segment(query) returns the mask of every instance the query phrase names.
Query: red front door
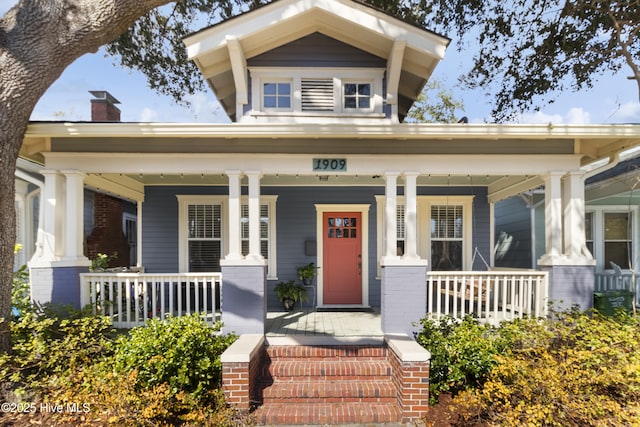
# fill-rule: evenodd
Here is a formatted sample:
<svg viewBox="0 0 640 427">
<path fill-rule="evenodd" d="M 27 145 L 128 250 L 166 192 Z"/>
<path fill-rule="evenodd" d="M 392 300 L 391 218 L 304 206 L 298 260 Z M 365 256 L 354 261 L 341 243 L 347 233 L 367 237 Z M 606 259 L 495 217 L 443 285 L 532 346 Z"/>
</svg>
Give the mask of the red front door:
<svg viewBox="0 0 640 427">
<path fill-rule="evenodd" d="M 362 293 L 361 212 L 324 212 L 323 217 L 323 304 L 362 304 Z"/>
</svg>

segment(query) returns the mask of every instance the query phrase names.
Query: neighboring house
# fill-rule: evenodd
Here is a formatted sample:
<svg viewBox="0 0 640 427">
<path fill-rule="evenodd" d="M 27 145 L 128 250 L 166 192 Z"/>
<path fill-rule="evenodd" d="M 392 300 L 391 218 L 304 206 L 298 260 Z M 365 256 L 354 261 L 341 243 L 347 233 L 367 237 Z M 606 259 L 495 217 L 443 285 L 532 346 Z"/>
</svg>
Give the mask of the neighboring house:
<svg viewBox="0 0 640 427">
<path fill-rule="evenodd" d="M 195 62 L 233 124 L 117 123 L 31 123 L 20 156 L 43 166 L 43 242 L 30 264 L 33 298 L 39 300 L 85 303 L 80 278 L 89 265 L 84 246 L 83 204 L 87 187 L 135 202 L 138 226 L 137 263 L 149 275 L 220 272 L 222 276 L 222 315 L 227 331 L 264 334 L 266 310 L 279 307 L 272 288 L 278 281 L 296 279 L 296 267 L 312 262 L 318 266 L 317 305 L 322 308 L 380 308 L 384 333 L 411 333 L 415 321 L 432 311 L 433 289 L 440 281 L 481 284 L 469 295 L 489 299 L 486 287 L 498 282 L 500 272 L 492 272 L 496 203 L 542 186 L 547 189 L 543 211 L 547 228 L 536 268 L 546 273 L 537 286 L 493 294 L 505 313 L 516 311 L 504 298 L 546 299 L 559 299 L 585 307 L 591 306 L 595 261 L 585 250 L 583 165 L 640 144 L 640 128 L 633 125 L 591 125 L 406 124 L 402 121 L 442 57 L 450 39 L 400 20 L 360 2 L 345 0 L 281 0 L 190 35 L 185 40 L 188 57 Z M 459 296 L 464 290 L 442 289 Z"/>
<path fill-rule="evenodd" d="M 99 188 L 85 187 L 83 197 L 83 255 L 93 260 L 99 252 L 112 256 L 112 266 L 137 266 L 137 237 L 136 224 L 137 220 L 136 205 L 126 200 L 101 192 Z M 43 217 L 41 213 L 41 191 L 44 186 L 44 176 L 40 173 L 43 168 L 42 164 L 20 157 L 17 162 L 16 173 L 16 194 L 15 198 L 16 218 L 16 243 L 22 247 L 16 255 L 14 270 L 26 264 L 34 255 L 44 240 L 42 235 Z M 91 92 L 95 97 L 91 103 L 91 122 L 120 122 L 120 112 L 115 105 L 118 101 L 104 91 Z"/>
<path fill-rule="evenodd" d="M 610 282 L 620 279 L 616 275 L 614 264 L 621 268 L 625 276 L 639 272 L 639 253 L 640 236 L 638 207 L 640 203 L 640 156 L 636 149 L 630 149 L 603 165 L 599 162 L 592 167 L 585 167 L 585 212 L 584 221 L 586 253 L 592 254 L 595 261 L 595 291 L 619 287 Z M 495 265 L 503 267 L 538 268 L 538 261 L 545 252 L 544 188 L 536 188 L 497 203 L 495 208 L 496 226 Z M 630 281 L 626 280 L 617 284 L 628 288 Z M 638 293 L 637 285 L 631 289 Z"/>
<path fill-rule="evenodd" d="M 38 226 L 40 219 L 40 191 L 44 184 L 43 177 L 38 173 L 42 166 L 33 162 L 20 158 L 17 161 L 15 177 L 16 242 L 22 249 L 15 255 L 14 266 L 14 271 L 27 263 L 35 251 L 37 238 Z"/>
</svg>

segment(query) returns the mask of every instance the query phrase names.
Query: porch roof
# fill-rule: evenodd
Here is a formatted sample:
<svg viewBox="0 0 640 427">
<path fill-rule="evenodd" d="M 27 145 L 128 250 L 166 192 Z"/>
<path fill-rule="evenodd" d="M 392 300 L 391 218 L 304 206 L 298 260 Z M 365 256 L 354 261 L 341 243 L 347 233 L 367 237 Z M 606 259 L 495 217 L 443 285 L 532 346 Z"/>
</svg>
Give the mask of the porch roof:
<svg viewBox="0 0 640 427">
<path fill-rule="evenodd" d="M 542 185 L 544 173 L 574 170 L 597 159 L 612 158 L 618 153 L 640 145 L 640 125 L 545 125 L 481 124 L 237 124 L 34 122 L 28 128 L 21 151 L 22 157 L 56 169 L 77 169 L 89 174 L 84 183 L 139 201 L 145 185 L 226 185 L 225 170 L 256 170 L 264 173 L 261 185 L 383 185 L 379 175 L 392 170 L 413 171 L 420 175 L 418 185 L 449 186 L 487 186 L 490 200 L 495 201 Z M 331 175 L 329 181 L 320 182 L 310 166 L 315 157 L 339 157 L 348 159 L 349 171 Z M 133 196 L 119 190 L 124 188 L 134 189 Z"/>
<path fill-rule="evenodd" d="M 177 153 L 200 152 L 265 152 L 286 153 L 327 151 L 333 153 L 466 154 L 572 154 L 580 156 L 583 165 L 640 145 L 640 125 L 530 125 L 508 124 L 363 124 L 346 123 L 336 124 L 240 124 L 136 123 L 49 122 L 32 122 L 28 127 L 20 154 L 24 158 L 43 163 L 43 153 L 56 151 L 71 152 L 140 152 Z"/>
</svg>

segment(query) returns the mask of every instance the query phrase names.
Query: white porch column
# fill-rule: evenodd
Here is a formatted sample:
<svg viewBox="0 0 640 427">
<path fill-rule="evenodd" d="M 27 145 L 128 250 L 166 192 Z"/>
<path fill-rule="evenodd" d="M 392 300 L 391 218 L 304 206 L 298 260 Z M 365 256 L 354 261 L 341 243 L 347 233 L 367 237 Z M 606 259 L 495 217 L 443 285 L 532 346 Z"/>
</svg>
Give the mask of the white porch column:
<svg viewBox="0 0 640 427">
<path fill-rule="evenodd" d="M 224 173 L 228 176 L 229 196 L 228 206 L 229 222 L 229 239 L 228 252 L 225 259 L 232 260 L 242 259 L 241 248 L 241 199 L 241 187 L 240 183 L 241 173 L 240 171 L 227 171 Z"/>
<path fill-rule="evenodd" d="M 44 184 L 41 196 L 42 197 L 41 206 L 42 211 L 40 216 L 44 219 L 41 223 L 42 229 L 36 247 L 36 251 L 31 263 L 39 265 L 49 264 L 57 259 L 58 252 L 57 249 L 59 245 L 58 240 L 60 240 L 62 235 L 62 227 L 61 220 L 60 201 L 56 198 L 62 191 L 58 189 L 62 184 L 62 179 L 56 170 L 42 170 L 41 173 L 44 178 Z"/>
<path fill-rule="evenodd" d="M 545 242 L 546 252 L 542 259 L 542 263 L 553 263 L 553 259 L 562 255 L 563 222 L 562 217 L 562 202 L 561 179 L 564 174 L 563 172 L 551 172 L 545 178 Z"/>
<path fill-rule="evenodd" d="M 66 181 L 65 222 L 64 247 L 64 253 L 63 260 L 68 261 L 84 261 L 88 259 L 84 256 L 83 240 L 84 228 L 84 179 L 87 175 L 77 170 L 65 170 L 61 172 L 65 175 Z"/>
<path fill-rule="evenodd" d="M 385 175 L 386 182 L 385 193 L 386 198 L 385 209 L 385 240 L 386 242 L 384 254 L 384 258 L 397 258 L 397 179 L 400 173 L 396 172 L 387 172 Z"/>
<path fill-rule="evenodd" d="M 248 195 L 249 201 L 248 205 L 249 215 L 249 251 L 248 258 L 256 260 L 262 260 L 263 258 L 261 251 L 260 208 L 260 183 L 261 173 L 258 171 L 247 171 L 246 174 L 248 178 Z"/>
<path fill-rule="evenodd" d="M 576 259 L 584 257 L 591 259 L 593 257 L 586 251 L 585 220 L 584 181 L 584 172 L 578 171 L 572 171 L 565 177 L 564 196 L 564 254 L 571 259 Z"/>
<path fill-rule="evenodd" d="M 403 257 L 406 259 L 418 259 L 417 248 L 417 180 L 418 172 L 407 172 L 404 174 L 405 186 L 405 219 L 405 251 Z"/>
</svg>

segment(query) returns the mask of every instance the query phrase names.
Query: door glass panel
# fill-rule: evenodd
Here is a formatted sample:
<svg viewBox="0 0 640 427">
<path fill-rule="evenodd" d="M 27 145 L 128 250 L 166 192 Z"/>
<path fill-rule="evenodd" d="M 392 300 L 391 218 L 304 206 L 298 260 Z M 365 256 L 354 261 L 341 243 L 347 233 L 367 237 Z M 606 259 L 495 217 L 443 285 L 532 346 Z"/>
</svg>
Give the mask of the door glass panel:
<svg viewBox="0 0 640 427">
<path fill-rule="evenodd" d="M 342 238 L 342 229 L 338 228 L 337 230 L 336 228 L 336 238 Z"/>
</svg>

